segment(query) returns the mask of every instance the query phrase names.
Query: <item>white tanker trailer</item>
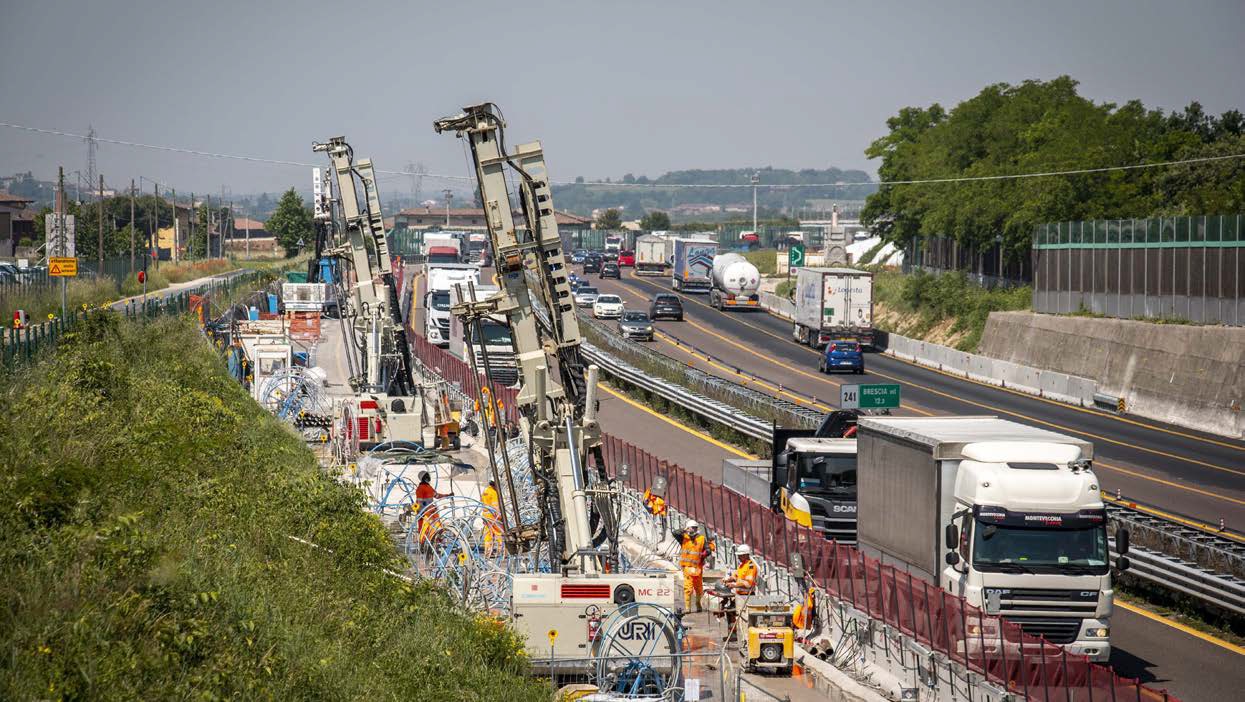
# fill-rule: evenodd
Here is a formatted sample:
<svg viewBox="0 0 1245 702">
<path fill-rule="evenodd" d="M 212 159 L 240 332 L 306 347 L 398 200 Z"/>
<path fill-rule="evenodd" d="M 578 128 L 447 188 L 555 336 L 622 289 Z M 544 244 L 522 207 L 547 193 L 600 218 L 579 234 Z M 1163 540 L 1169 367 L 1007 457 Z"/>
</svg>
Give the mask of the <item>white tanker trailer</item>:
<svg viewBox="0 0 1245 702">
<path fill-rule="evenodd" d="M 758 269 L 739 253 L 726 253 L 714 256 L 712 271 L 712 287 L 710 291 L 710 304 L 720 310 L 731 308 L 748 307 L 759 308 L 759 297 L 760 275 Z"/>
</svg>

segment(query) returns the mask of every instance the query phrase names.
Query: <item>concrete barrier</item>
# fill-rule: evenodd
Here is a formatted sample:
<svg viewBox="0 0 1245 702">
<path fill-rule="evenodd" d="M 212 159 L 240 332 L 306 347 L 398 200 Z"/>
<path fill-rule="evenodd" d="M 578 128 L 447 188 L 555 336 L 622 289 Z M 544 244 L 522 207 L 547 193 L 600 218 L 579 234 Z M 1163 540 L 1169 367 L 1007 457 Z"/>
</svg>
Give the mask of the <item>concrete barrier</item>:
<svg viewBox="0 0 1245 702">
<path fill-rule="evenodd" d="M 1037 383 L 1049 395 L 1082 396 L 1089 384 L 1096 384 L 1098 392 L 1123 398 L 1128 413 L 1234 437 L 1245 436 L 1245 417 L 1240 409 L 1245 402 L 1245 329 L 1239 327 L 1162 324 L 1125 320 L 1049 315 L 1026 312 L 991 312 L 981 343 L 984 356 L 1061 372 L 1080 380 L 1063 385 L 1052 380 Z"/>
</svg>

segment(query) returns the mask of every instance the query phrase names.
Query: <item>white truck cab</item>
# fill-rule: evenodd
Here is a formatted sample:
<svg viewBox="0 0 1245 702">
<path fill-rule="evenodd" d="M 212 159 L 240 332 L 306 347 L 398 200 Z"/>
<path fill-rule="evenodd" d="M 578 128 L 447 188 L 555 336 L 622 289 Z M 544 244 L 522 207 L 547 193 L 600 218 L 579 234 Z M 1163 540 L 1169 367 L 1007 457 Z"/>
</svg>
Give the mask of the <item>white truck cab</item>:
<svg viewBox="0 0 1245 702">
<path fill-rule="evenodd" d="M 1110 656 L 1109 619 L 1112 613 L 1113 591 L 1106 514 L 1097 478 L 1077 445 L 1019 441 L 971 443 L 963 447 L 954 487 L 954 510 L 945 535 L 949 546 L 948 564 L 942 573 L 943 588 L 980 606 L 987 614 L 1000 615 L 1020 625 L 1029 634 L 1040 635 L 1073 653 L 1085 655 L 1096 661 L 1106 661 Z"/>
</svg>

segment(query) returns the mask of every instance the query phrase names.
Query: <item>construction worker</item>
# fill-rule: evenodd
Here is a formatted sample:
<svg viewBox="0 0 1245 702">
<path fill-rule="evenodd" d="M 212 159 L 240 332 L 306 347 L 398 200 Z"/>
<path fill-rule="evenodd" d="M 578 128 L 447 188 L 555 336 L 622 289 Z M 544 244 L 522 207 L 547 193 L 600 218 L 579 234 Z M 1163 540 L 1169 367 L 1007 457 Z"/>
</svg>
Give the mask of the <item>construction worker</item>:
<svg viewBox="0 0 1245 702">
<path fill-rule="evenodd" d="M 431 529 L 439 524 L 438 514 L 433 505 L 435 499 L 452 496 L 452 493 L 439 493 L 431 484 L 431 475 L 425 471 L 420 473 L 420 481 L 416 491 L 416 509 L 419 516 L 418 527 L 421 541 L 427 537 Z"/>
<path fill-rule="evenodd" d="M 646 488 L 643 498 L 644 504 L 651 513 L 659 517 L 664 517 L 667 513 L 667 505 L 663 498 L 652 493 L 651 490 Z"/>
<path fill-rule="evenodd" d="M 816 621 L 816 605 L 814 588 L 810 587 L 807 591 L 806 596 L 803 603 L 797 605 L 793 613 L 793 624 L 797 632 L 814 629 Z"/>
<path fill-rule="evenodd" d="M 500 523 L 500 509 L 499 495 L 495 481 L 490 480 L 487 487 L 482 493 L 481 500 L 485 506 L 484 513 L 484 548 L 486 554 L 492 555 L 496 546 L 500 541 L 501 528 Z"/>
<path fill-rule="evenodd" d="M 727 641 L 738 641 L 736 626 L 739 611 L 744 608 L 747 598 L 755 591 L 758 575 L 758 569 L 756 564 L 751 558 L 751 548 L 745 544 L 739 547 L 736 552 L 739 561 L 739 565 L 734 574 L 726 578 L 722 583 L 730 589 L 734 596 L 729 606 L 725 609 L 725 613 L 728 630 Z"/>
<path fill-rule="evenodd" d="M 700 531 L 699 524 L 694 520 L 689 520 L 684 529 L 673 531 L 672 535 L 681 543 L 680 565 L 683 576 L 684 612 L 702 612 L 701 597 L 703 593 L 703 575 L 704 565 L 712 546 Z"/>
</svg>

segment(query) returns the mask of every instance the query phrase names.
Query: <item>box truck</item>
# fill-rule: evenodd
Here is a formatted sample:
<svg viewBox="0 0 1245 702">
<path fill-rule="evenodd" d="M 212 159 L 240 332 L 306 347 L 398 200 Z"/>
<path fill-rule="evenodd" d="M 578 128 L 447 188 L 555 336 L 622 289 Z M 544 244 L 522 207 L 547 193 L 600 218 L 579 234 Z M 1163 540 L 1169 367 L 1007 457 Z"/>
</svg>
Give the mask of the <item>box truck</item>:
<svg viewBox="0 0 1245 702">
<path fill-rule="evenodd" d="M 471 264 L 428 264 L 427 285 L 423 300 L 423 308 L 424 334 L 428 341 L 443 347 L 449 346 L 451 319 L 452 315 L 450 311 L 451 300 L 450 294 L 455 285 L 461 285 L 465 288 L 470 284 L 479 285 L 479 268 Z"/>
<path fill-rule="evenodd" d="M 519 379 L 519 370 L 513 343 L 512 333 L 505 314 L 491 315 L 480 322 L 480 334 L 475 333 L 474 325 L 466 325 L 458 315 L 451 314 L 449 349 L 451 354 L 470 364 L 473 360 L 466 354 L 473 353 L 475 366 L 482 373 L 485 369 L 485 355 L 487 355 L 490 380 L 504 386 L 515 386 Z M 451 308 L 471 294 L 465 286 L 451 288 L 450 294 Z M 475 290 L 476 300 L 485 300 L 497 294 L 500 288 L 493 286 L 477 286 Z M 459 297 L 460 289 L 463 297 Z"/>
<path fill-rule="evenodd" d="M 674 238 L 672 255 L 673 261 L 672 288 L 677 291 L 697 292 L 710 290 L 712 286 L 712 276 L 713 260 L 717 253 L 718 245 L 716 241 L 709 239 Z"/>
<path fill-rule="evenodd" d="M 987 614 L 1002 616 L 1030 633 L 1101 663 L 1110 657 L 1109 621 L 1113 604 L 1112 566 L 1100 485 L 1092 469 L 1093 445 L 1083 440 L 989 416 L 861 417 L 857 425 L 858 546 L 864 553 L 960 596 Z M 1019 646 L 983 620 L 975 647 Z M 1116 532 L 1117 570 L 1127 569 L 1127 530 Z"/>
<path fill-rule="evenodd" d="M 874 342 L 873 319 L 872 273 L 848 268 L 796 268 L 795 317 L 793 336 L 797 342 L 819 348 L 834 340 L 847 340 L 856 341 L 865 346 L 872 347 Z"/>
<path fill-rule="evenodd" d="M 636 276 L 653 276 L 669 275 L 671 270 L 673 254 L 673 239 L 665 234 L 650 234 L 638 238 L 636 247 L 635 272 Z"/>
</svg>

